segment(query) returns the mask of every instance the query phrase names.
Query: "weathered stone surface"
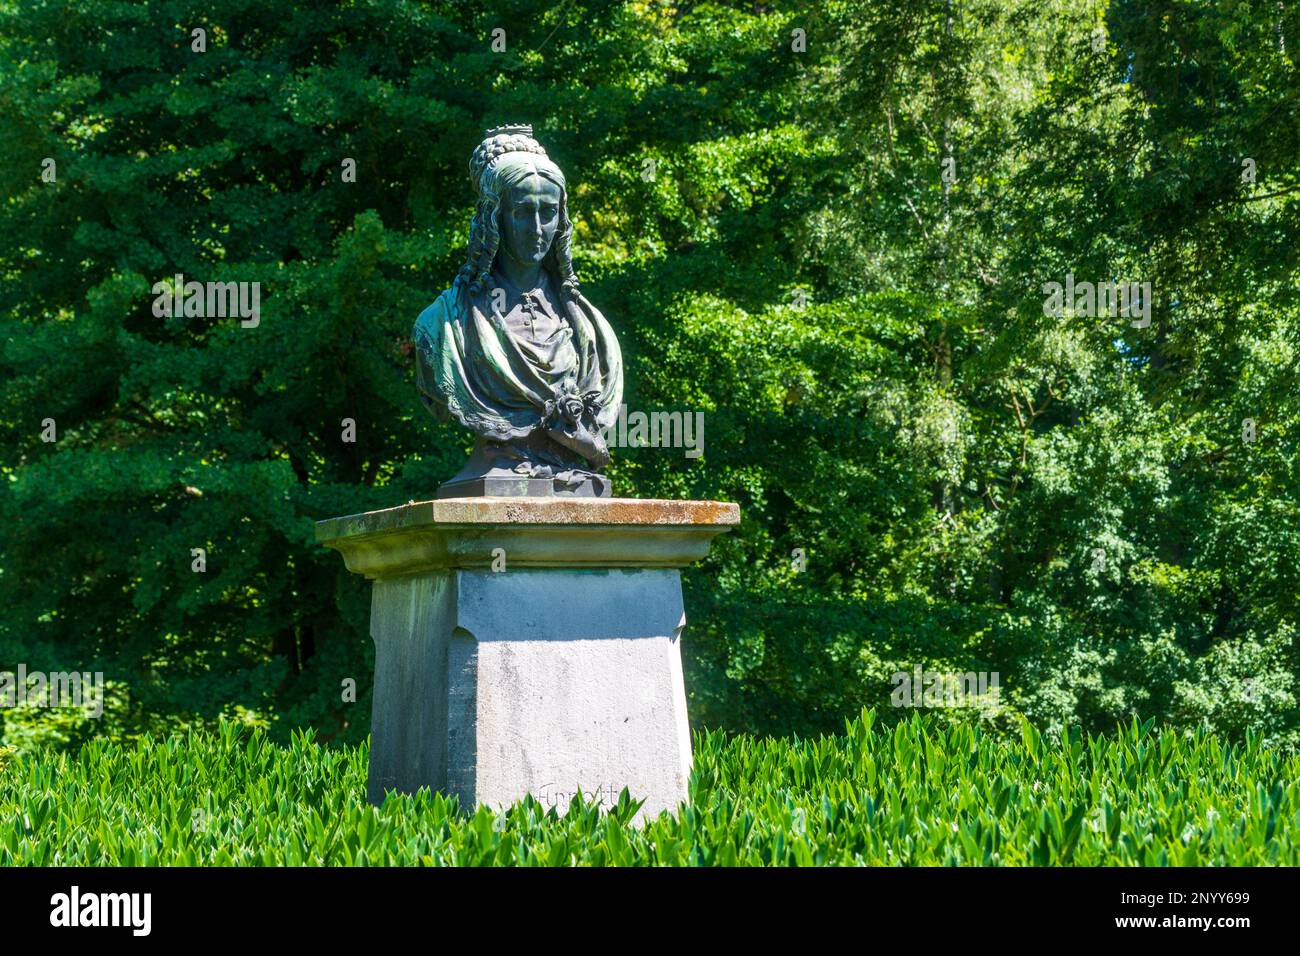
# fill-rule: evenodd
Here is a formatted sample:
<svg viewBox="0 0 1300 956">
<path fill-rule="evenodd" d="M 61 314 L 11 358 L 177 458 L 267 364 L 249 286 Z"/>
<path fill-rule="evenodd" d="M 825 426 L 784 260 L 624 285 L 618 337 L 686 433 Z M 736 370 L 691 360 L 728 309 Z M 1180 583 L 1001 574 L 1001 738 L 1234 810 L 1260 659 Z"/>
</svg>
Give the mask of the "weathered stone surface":
<svg viewBox="0 0 1300 956">
<path fill-rule="evenodd" d="M 609 805 L 624 787 L 645 801 L 643 816 L 674 808 L 687 798 L 690 746 L 679 647 L 684 618 L 679 578 L 675 570 L 595 570 L 449 571 L 376 582 L 371 631 L 376 643 L 376 675 L 368 799 L 379 804 L 388 788 L 410 793 L 421 786 L 459 795 L 462 805 L 509 806 L 528 793 L 563 810 L 576 789 Z"/>
<path fill-rule="evenodd" d="M 374 578 L 371 625 L 376 651 L 369 799 L 378 804 L 388 789 L 410 792 L 423 786 L 460 795 L 463 805 L 507 806 L 527 793 L 564 809 L 576 789 L 609 805 L 624 786 L 644 803 L 642 817 L 674 808 L 686 798 L 691 754 L 679 647 L 685 621 L 678 568 L 707 553 L 710 540 L 740 520 L 734 503 L 619 499 L 478 498 L 430 501 L 317 523 L 318 539 L 344 553 L 350 568 Z"/>
<path fill-rule="evenodd" d="M 683 567 L 706 556 L 712 539 L 740 522 L 735 503 L 704 501 L 670 501 L 650 499 L 498 497 L 492 498 L 439 499 L 317 522 L 317 541 L 341 551 L 350 570 L 372 578 L 416 571 L 422 568 L 487 568 L 503 559 L 508 567 Z"/>
</svg>

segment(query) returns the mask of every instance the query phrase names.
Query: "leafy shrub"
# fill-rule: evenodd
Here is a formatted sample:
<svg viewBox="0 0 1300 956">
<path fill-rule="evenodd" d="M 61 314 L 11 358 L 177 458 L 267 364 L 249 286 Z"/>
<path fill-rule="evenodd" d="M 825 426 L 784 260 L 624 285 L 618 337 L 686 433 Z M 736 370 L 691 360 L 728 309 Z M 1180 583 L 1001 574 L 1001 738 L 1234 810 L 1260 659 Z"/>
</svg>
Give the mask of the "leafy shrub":
<svg viewBox="0 0 1300 956">
<path fill-rule="evenodd" d="M 970 726 L 944 727 L 918 715 L 887 730 L 876 727 L 875 712 L 865 710 L 838 735 L 801 740 L 697 733 L 690 805 L 637 826 L 633 820 L 639 805 L 624 792 L 609 810 L 575 796 L 563 817 L 530 797 L 502 813 L 481 806 L 468 814 L 442 794 L 390 795 L 380 809 L 364 802 L 368 746 L 322 749 L 308 730 L 279 747 L 260 729 L 223 721 L 216 733 L 200 731 L 127 745 L 94 739 L 76 753 L 0 755 L 0 819 L 16 821 L 0 830 L 0 865 L 1121 865 L 1297 865 L 1300 856 L 1300 759 L 1267 748 L 1250 732 L 1243 745 L 1226 744 L 1203 730 L 1179 732 L 1134 722 L 1105 737 L 1068 732 L 1051 741 L 1023 721 L 1019 739 L 1003 743 Z"/>
</svg>

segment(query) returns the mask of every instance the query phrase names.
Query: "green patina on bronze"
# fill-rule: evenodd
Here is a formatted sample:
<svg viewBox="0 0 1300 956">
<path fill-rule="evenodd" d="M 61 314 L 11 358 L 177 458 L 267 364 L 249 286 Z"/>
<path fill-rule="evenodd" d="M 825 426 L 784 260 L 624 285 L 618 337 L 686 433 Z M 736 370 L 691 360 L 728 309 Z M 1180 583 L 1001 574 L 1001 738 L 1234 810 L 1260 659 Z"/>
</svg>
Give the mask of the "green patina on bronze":
<svg viewBox="0 0 1300 956">
<path fill-rule="evenodd" d="M 491 129 L 470 159 L 470 176 L 479 198 L 470 230 L 466 262 L 452 284 L 419 317 L 412 332 L 417 349 L 417 387 L 426 406 L 440 417 L 455 419 L 479 437 L 465 467 L 439 490 L 440 497 L 475 495 L 562 495 L 608 497 L 610 484 L 602 471 L 610 456 L 601 432 L 616 422 L 623 386 L 621 354 L 615 333 L 600 312 L 582 295 L 572 265 L 566 179 L 525 125 Z"/>
</svg>

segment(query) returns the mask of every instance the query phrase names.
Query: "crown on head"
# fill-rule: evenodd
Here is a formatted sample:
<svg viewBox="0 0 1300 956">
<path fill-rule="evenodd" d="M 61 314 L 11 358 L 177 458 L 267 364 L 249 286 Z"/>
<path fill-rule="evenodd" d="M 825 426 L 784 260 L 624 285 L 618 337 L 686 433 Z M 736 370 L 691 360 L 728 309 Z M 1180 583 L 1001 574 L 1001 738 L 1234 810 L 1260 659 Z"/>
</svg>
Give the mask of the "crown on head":
<svg viewBox="0 0 1300 956">
<path fill-rule="evenodd" d="M 475 189 L 479 188 L 483 172 L 502 155 L 513 152 L 529 152 L 546 156 L 546 151 L 533 137 L 533 127 L 529 124 L 518 124 L 498 127 L 487 130 L 484 140 L 473 151 L 469 163 L 469 169 L 471 182 Z"/>
</svg>

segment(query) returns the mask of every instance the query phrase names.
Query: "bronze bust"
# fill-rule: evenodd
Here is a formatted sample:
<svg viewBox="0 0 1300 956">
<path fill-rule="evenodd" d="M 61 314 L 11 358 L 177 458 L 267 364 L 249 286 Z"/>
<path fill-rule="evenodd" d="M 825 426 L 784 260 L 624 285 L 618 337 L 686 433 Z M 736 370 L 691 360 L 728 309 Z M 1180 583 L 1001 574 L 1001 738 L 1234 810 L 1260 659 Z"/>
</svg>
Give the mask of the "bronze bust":
<svg viewBox="0 0 1300 956">
<path fill-rule="evenodd" d="M 470 176 L 479 198 L 470 229 L 466 262 L 453 282 L 417 319 L 413 333 L 417 354 L 417 386 L 425 406 L 444 419 L 453 418 L 478 436 L 464 468 L 438 490 L 439 497 L 486 495 L 559 495 L 609 497 L 611 488 L 602 470 L 610 458 L 602 432 L 615 422 L 622 396 L 622 363 L 618 341 L 604 316 L 580 293 L 570 251 L 572 228 L 568 215 L 566 179 L 532 135 L 531 126 L 508 126 L 490 130 L 470 159 Z"/>
</svg>

